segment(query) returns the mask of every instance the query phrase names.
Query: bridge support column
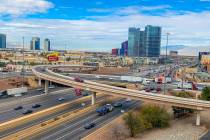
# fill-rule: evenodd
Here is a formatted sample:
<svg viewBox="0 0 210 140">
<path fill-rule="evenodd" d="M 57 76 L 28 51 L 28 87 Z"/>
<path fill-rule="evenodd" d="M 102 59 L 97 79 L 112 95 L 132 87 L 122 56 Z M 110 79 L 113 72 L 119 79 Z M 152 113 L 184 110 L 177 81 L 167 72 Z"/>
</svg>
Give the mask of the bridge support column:
<svg viewBox="0 0 210 140">
<path fill-rule="evenodd" d="M 41 86 L 41 78 L 39 78 L 38 81 L 38 85 Z"/>
<path fill-rule="evenodd" d="M 92 93 L 92 101 L 91 103 L 93 106 L 96 102 L 96 93 L 94 93 L 96 92 Z"/>
<path fill-rule="evenodd" d="M 49 89 L 49 81 L 47 80 L 45 80 L 45 91 L 44 89 L 45 94 L 47 94 Z"/>
<path fill-rule="evenodd" d="M 196 126 L 200 126 L 200 120 L 201 116 L 200 115 L 200 111 L 196 111 Z"/>
</svg>

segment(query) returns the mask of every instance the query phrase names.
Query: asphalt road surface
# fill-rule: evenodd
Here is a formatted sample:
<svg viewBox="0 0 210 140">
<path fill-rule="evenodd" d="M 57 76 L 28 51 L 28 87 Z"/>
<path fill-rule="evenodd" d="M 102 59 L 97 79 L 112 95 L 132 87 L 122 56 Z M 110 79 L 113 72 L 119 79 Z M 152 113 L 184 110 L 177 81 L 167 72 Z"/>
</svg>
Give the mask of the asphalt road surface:
<svg viewBox="0 0 210 140">
<path fill-rule="evenodd" d="M 52 92 L 44 95 L 25 98 L 20 98 L 17 100 L 15 100 L 8 102 L 3 103 L 3 106 L 0 107 L 0 123 L 3 122 L 19 117 L 23 116 L 22 112 L 23 112 L 24 109 L 30 109 L 34 111 L 35 112 L 57 105 L 61 103 L 62 102 L 58 101 L 58 98 L 63 97 L 67 100 L 62 101 L 65 102 L 67 102 L 77 98 L 72 90 L 64 90 L 66 91 Z M 32 105 L 35 104 L 39 104 L 42 106 L 36 109 L 32 109 Z M 15 107 L 20 106 L 20 105 L 23 106 L 23 109 L 18 110 L 14 110 Z"/>
<path fill-rule="evenodd" d="M 60 125 L 55 128 L 44 133 L 31 138 L 33 140 L 38 140 L 36 139 L 43 140 L 78 140 L 87 135 L 91 133 L 97 129 L 101 127 L 122 114 L 121 110 L 122 108 L 118 107 L 120 108 L 116 108 L 111 112 L 103 116 L 99 116 L 95 111 L 90 111 L 89 113 L 82 116 L 77 116 L 79 117 L 74 120 Z M 136 101 L 131 101 L 129 102 L 128 102 L 124 105 L 123 110 L 127 111 L 132 108 L 136 107 L 140 102 Z M 92 122 L 93 122 L 97 125 L 93 128 L 88 130 L 84 129 L 84 126 L 87 124 Z"/>
<path fill-rule="evenodd" d="M 51 114 L 38 118 L 35 120 L 29 121 L 31 122 L 24 123 L 21 125 L 11 129 L 5 130 L 7 131 L 0 132 L 0 138 L 4 137 L 19 131 L 23 129 L 25 129 L 34 125 L 50 119 L 68 112 L 81 108 L 82 108 L 84 107 L 80 104 L 82 103 L 76 103 L 74 104 L 69 106 L 67 109 L 58 111 L 58 112 Z M 109 95 L 104 95 L 106 96 L 99 96 L 95 99 L 98 100 L 96 101 L 103 100 Z M 84 104 L 85 102 L 86 106 L 92 105 L 91 104 L 91 100 L 88 100 L 83 102 Z"/>
</svg>

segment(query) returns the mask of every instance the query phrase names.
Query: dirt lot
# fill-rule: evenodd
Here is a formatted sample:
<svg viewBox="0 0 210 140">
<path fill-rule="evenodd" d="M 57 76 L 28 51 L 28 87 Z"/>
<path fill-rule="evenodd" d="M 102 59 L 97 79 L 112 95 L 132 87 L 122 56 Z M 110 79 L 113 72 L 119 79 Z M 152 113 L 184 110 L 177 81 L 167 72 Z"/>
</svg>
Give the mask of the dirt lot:
<svg viewBox="0 0 210 140">
<path fill-rule="evenodd" d="M 203 112 L 202 113 L 201 118 L 202 122 L 202 126 L 198 126 L 200 127 L 194 125 L 195 121 L 195 117 L 193 114 L 193 116 L 177 120 L 172 120 L 170 123 L 170 127 L 163 129 L 157 129 L 149 130 L 145 132 L 141 133 L 135 138 L 129 138 L 129 134 L 127 129 L 125 125 L 124 126 L 124 121 L 122 120 L 122 116 L 116 119 L 104 127 L 96 131 L 84 139 L 85 140 L 198 140 L 201 135 L 205 133 L 207 129 L 206 128 L 205 126 L 210 126 L 210 113 L 207 111 Z"/>
<path fill-rule="evenodd" d="M 12 88 L 16 88 L 21 86 L 22 84 L 22 77 L 12 77 L 14 78 L 1 79 L 0 82 L 0 91 Z M 34 88 L 38 86 L 37 82 L 35 81 L 35 77 L 31 76 L 32 77 L 25 77 L 24 82 L 24 86 L 26 86 L 30 88 Z"/>
</svg>

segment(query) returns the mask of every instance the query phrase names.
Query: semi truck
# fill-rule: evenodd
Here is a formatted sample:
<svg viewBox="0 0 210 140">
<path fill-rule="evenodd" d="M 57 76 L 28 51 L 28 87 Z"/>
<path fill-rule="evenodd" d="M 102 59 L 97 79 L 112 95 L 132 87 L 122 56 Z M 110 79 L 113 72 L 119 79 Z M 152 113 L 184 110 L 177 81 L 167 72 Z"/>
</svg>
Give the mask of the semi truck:
<svg viewBox="0 0 210 140">
<path fill-rule="evenodd" d="M 21 87 L 19 88 L 7 89 L 6 92 L 8 96 L 21 96 L 23 93 L 27 93 L 28 91 L 27 87 Z"/>
<path fill-rule="evenodd" d="M 121 81 L 132 82 L 142 82 L 143 78 L 142 80 L 142 77 L 130 76 L 121 76 L 120 79 Z"/>
<path fill-rule="evenodd" d="M 112 111 L 113 110 L 113 106 L 111 104 L 107 104 L 97 109 L 96 110 L 97 113 L 101 116 L 106 114 Z"/>
</svg>

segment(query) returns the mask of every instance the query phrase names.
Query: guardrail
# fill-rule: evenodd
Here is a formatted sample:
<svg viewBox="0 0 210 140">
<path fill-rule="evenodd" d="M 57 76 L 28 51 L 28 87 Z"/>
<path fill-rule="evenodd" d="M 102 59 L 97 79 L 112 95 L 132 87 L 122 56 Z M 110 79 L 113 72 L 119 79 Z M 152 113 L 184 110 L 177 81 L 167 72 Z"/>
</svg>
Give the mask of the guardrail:
<svg viewBox="0 0 210 140">
<path fill-rule="evenodd" d="M 145 91 L 139 91 L 128 89 L 111 86 L 90 81 L 87 80 L 86 79 L 84 83 L 75 82 L 74 79 L 74 78 L 58 74 L 48 70 L 45 71 L 48 73 L 43 73 L 36 70 L 37 67 L 34 67 L 32 70 L 36 76 L 42 77 L 42 78 L 47 80 L 52 81 L 69 86 L 82 88 L 84 89 L 88 89 L 92 91 L 97 92 L 114 95 L 119 96 L 128 97 L 141 100 L 148 100 L 160 103 L 165 103 L 182 107 L 185 107 L 199 110 L 206 109 L 210 109 L 210 102 L 208 101 L 197 100 L 171 96 L 166 95 L 162 95 L 144 92 Z"/>
</svg>

